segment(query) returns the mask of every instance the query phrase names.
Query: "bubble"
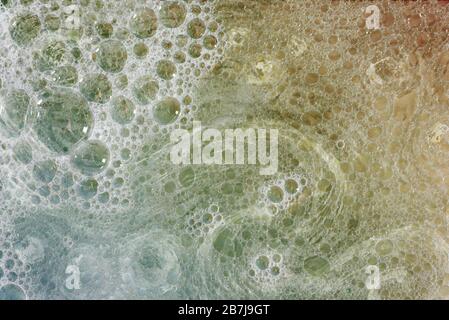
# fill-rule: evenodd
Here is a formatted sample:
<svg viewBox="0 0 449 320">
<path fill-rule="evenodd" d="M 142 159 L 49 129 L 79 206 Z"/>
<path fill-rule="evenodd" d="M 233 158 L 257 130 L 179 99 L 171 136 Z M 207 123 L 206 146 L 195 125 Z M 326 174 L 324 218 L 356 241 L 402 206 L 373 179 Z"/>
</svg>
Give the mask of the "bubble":
<svg viewBox="0 0 449 320">
<path fill-rule="evenodd" d="M 269 258 L 267 256 L 261 255 L 263 256 L 258 257 L 256 261 L 256 266 L 261 270 L 266 270 L 268 268 L 269 264 Z"/>
<path fill-rule="evenodd" d="M 52 195 L 50 198 L 50 202 L 53 204 L 59 204 L 60 202 L 60 197 L 57 195 Z"/>
<path fill-rule="evenodd" d="M 214 36 L 210 35 L 206 36 L 205 36 L 203 40 L 203 44 L 206 49 L 211 50 L 215 49 L 217 45 L 218 41 L 217 40 Z"/>
<path fill-rule="evenodd" d="M 30 98 L 24 90 L 19 90 L 13 89 L 8 92 L 5 96 L 3 94 L 0 100 L 0 128 L 3 132 L 9 136 L 18 136 L 24 127 L 27 113 L 29 108 Z"/>
<path fill-rule="evenodd" d="M 34 58 L 36 66 L 40 71 L 47 71 L 52 69 L 61 64 L 64 60 L 66 53 L 66 45 L 61 41 L 51 41 L 47 43 L 40 54 L 34 54 Z"/>
<path fill-rule="evenodd" d="M 113 32 L 113 28 L 112 24 L 103 22 L 101 23 L 97 23 L 95 27 L 97 32 L 100 37 L 105 38 L 110 38 Z"/>
<path fill-rule="evenodd" d="M 193 58 L 199 58 L 201 55 L 202 50 L 202 46 L 200 44 L 194 43 L 189 48 L 189 55 Z"/>
<path fill-rule="evenodd" d="M 88 101 L 94 102 L 102 104 L 108 102 L 112 94 L 112 86 L 106 75 L 100 74 L 91 74 L 82 79 L 80 86 L 80 91 Z"/>
<path fill-rule="evenodd" d="M 26 300 L 26 295 L 22 289 L 16 285 L 12 284 L 8 284 L 0 288 L 0 300 Z"/>
<path fill-rule="evenodd" d="M 131 283 L 135 283 L 137 287 L 139 295 L 147 297 L 167 296 L 168 293 L 176 291 L 181 281 L 181 267 L 178 259 L 179 255 L 175 252 L 176 246 L 173 240 L 164 233 L 157 232 L 147 237 L 140 237 L 131 242 L 132 248 L 127 248 L 125 254 L 128 256 L 131 250 L 132 259 L 126 259 L 123 265 L 124 273 L 132 275 Z"/>
<path fill-rule="evenodd" d="M 176 184 L 172 181 L 167 182 L 164 186 L 164 191 L 167 193 L 173 193 L 176 189 Z"/>
<path fill-rule="evenodd" d="M 36 180 L 37 180 L 44 183 L 49 183 L 53 180 L 55 176 L 57 171 L 57 167 L 55 162 L 52 160 L 46 160 L 38 162 L 34 165 L 33 170 L 33 174 Z"/>
<path fill-rule="evenodd" d="M 186 17 L 186 10 L 184 5 L 174 1 L 170 1 L 172 2 L 165 3 L 162 7 L 159 13 L 160 18 L 162 25 L 168 28 L 176 28 L 180 26 L 184 21 Z"/>
<path fill-rule="evenodd" d="M 61 86 L 72 86 L 76 84 L 78 80 L 78 75 L 77 70 L 75 67 L 71 66 L 61 66 L 63 67 L 56 68 L 53 74 L 53 81 L 57 84 Z"/>
<path fill-rule="evenodd" d="M 186 56 L 184 52 L 180 51 L 179 51 L 175 53 L 173 59 L 174 57 L 175 62 L 180 63 L 184 63 L 186 60 Z"/>
<path fill-rule="evenodd" d="M 309 84 L 314 84 L 318 82 L 319 80 L 319 75 L 315 73 L 308 73 L 305 78 L 306 83 Z"/>
<path fill-rule="evenodd" d="M 297 181 L 293 179 L 287 179 L 285 182 L 285 190 L 290 194 L 294 194 L 298 192 L 299 190 L 299 186 Z"/>
<path fill-rule="evenodd" d="M 179 114 L 180 110 L 180 104 L 178 100 L 171 97 L 167 97 L 157 103 L 157 104 L 153 110 L 154 117 L 158 123 L 165 125 L 172 123 L 176 120 Z"/>
<path fill-rule="evenodd" d="M 385 256 L 389 254 L 393 251 L 393 243 L 389 240 L 382 240 L 378 242 L 375 248 L 376 252 L 381 256 Z"/>
<path fill-rule="evenodd" d="M 239 240 L 235 238 L 234 233 L 227 228 L 225 228 L 219 232 L 217 236 L 213 242 L 214 249 L 223 254 L 230 257 L 238 257 L 242 255 L 243 251 L 242 245 L 240 244 Z"/>
<path fill-rule="evenodd" d="M 217 31 L 219 26 L 217 22 L 213 21 L 209 23 L 208 27 L 209 31 L 214 32 L 216 32 Z"/>
<path fill-rule="evenodd" d="M 57 153 L 62 154 L 68 153 L 74 144 L 88 137 L 93 126 L 93 116 L 85 99 L 77 93 L 68 89 L 55 89 L 46 93 L 39 105 L 38 115 L 34 127 L 38 137 L 49 149 Z"/>
<path fill-rule="evenodd" d="M 165 80 L 171 80 L 175 74 L 176 72 L 176 67 L 171 61 L 167 60 L 161 60 L 157 62 L 157 68 L 156 70 L 159 77 Z"/>
<path fill-rule="evenodd" d="M 195 175 L 194 170 L 190 167 L 186 168 L 185 168 L 180 172 L 179 176 L 179 180 L 180 184 L 184 187 L 188 187 L 192 185 L 195 179 Z"/>
<path fill-rule="evenodd" d="M 329 262 L 325 259 L 321 257 L 317 256 L 307 258 L 304 262 L 304 268 L 306 272 L 313 276 L 317 276 L 318 277 L 323 276 L 329 272 L 330 270 L 330 266 Z"/>
<path fill-rule="evenodd" d="M 119 74 L 121 75 L 117 76 L 115 83 L 117 87 L 117 88 L 122 90 L 126 88 L 128 85 L 128 78 L 126 74 Z"/>
<path fill-rule="evenodd" d="M 18 277 L 16 272 L 9 272 L 7 276 L 7 279 L 12 282 L 15 282 L 17 280 L 17 276 Z"/>
<path fill-rule="evenodd" d="M 121 136 L 125 138 L 128 137 L 129 137 L 130 133 L 130 130 L 127 128 L 121 128 L 120 133 Z"/>
<path fill-rule="evenodd" d="M 67 172 L 65 173 L 64 173 L 61 179 L 61 183 L 63 187 L 67 188 L 71 187 L 74 183 L 73 177 L 72 173 L 68 172 Z"/>
<path fill-rule="evenodd" d="M 14 146 L 13 150 L 15 159 L 19 161 L 24 164 L 29 164 L 32 160 L 32 149 L 30 145 L 28 143 L 24 142 L 19 142 Z"/>
<path fill-rule="evenodd" d="M 97 180 L 91 178 L 91 179 L 84 180 L 79 184 L 78 189 L 78 194 L 83 198 L 87 200 L 92 198 L 97 194 L 98 184 Z"/>
<path fill-rule="evenodd" d="M 31 198 L 31 203 L 35 205 L 36 205 L 40 204 L 41 200 L 39 196 L 35 195 L 32 195 Z"/>
<path fill-rule="evenodd" d="M 15 264 L 14 260 L 10 259 L 9 259 L 5 261 L 5 268 L 8 270 L 12 270 L 14 268 Z"/>
<path fill-rule="evenodd" d="M 102 142 L 98 141 L 83 141 L 76 149 L 73 153 L 71 160 L 73 165 L 79 170 L 82 174 L 90 176 L 98 173 L 102 171 L 107 167 L 109 160 L 109 150 Z"/>
<path fill-rule="evenodd" d="M 118 177 L 113 180 L 113 185 L 115 188 L 119 188 L 123 186 L 124 182 L 124 179 L 120 177 Z"/>
<path fill-rule="evenodd" d="M 82 54 L 81 50 L 77 47 L 75 47 L 71 49 L 71 53 L 73 57 L 76 61 L 80 60 L 82 58 Z"/>
<path fill-rule="evenodd" d="M 267 195 L 269 200 L 272 202 L 277 203 L 283 202 L 282 201 L 284 196 L 284 192 L 283 191 L 280 187 L 276 186 L 272 186 L 269 190 Z"/>
<path fill-rule="evenodd" d="M 142 76 L 136 80 L 133 86 L 133 93 L 139 104 L 146 105 L 150 103 L 156 96 L 159 90 L 159 86 L 157 82 L 150 76 Z"/>
<path fill-rule="evenodd" d="M 48 14 L 50 15 L 46 15 L 44 19 L 44 23 L 46 28 L 51 31 L 57 31 L 60 27 L 61 22 L 60 21 L 59 17 L 55 16 L 57 15 Z"/>
<path fill-rule="evenodd" d="M 133 47 L 133 51 L 136 56 L 137 57 L 141 59 L 147 56 L 149 52 L 149 49 L 147 45 L 143 43 L 138 43 Z"/>
<path fill-rule="evenodd" d="M 25 13 L 14 17 L 10 25 L 9 30 L 11 37 L 18 45 L 22 46 L 26 46 L 30 44 L 39 34 L 41 29 L 41 23 L 37 15 L 34 15 L 30 13 Z"/>
<path fill-rule="evenodd" d="M 199 18 L 195 18 L 189 22 L 187 28 L 187 32 L 190 37 L 194 39 L 198 39 L 201 38 L 204 33 L 206 29 L 204 22 L 200 19 Z"/>
<path fill-rule="evenodd" d="M 321 113 L 314 111 L 303 113 L 302 120 L 305 125 L 311 126 L 315 126 L 319 124 L 322 120 L 322 116 Z"/>
<path fill-rule="evenodd" d="M 1 0 L 0 3 L 0 5 L 2 5 L 8 8 L 11 7 L 14 2 L 13 1 L 15 0 Z"/>
<path fill-rule="evenodd" d="M 127 148 L 123 148 L 120 153 L 122 159 L 126 161 L 127 160 L 129 160 L 131 156 L 131 151 Z"/>
<path fill-rule="evenodd" d="M 131 18 L 130 24 L 131 32 L 139 38 L 147 38 L 152 37 L 156 33 L 157 27 L 157 19 L 156 15 L 152 9 L 147 8 L 143 8 Z"/>
<path fill-rule="evenodd" d="M 98 201 L 101 203 L 107 203 L 109 201 L 110 197 L 109 193 L 108 192 L 104 192 L 98 195 Z"/>
<path fill-rule="evenodd" d="M 202 222 L 208 224 L 212 222 L 213 220 L 213 215 L 209 213 L 205 213 L 202 218 Z"/>
<path fill-rule="evenodd" d="M 221 190 L 224 194 L 232 194 L 232 193 L 234 189 L 233 185 L 227 182 L 222 185 Z"/>
<path fill-rule="evenodd" d="M 43 197 L 48 197 L 50 194 L 50 190 L 48 186 L 43 186 L 38 189 L 39 194 Z"/>
<path fill-rule="evenodd" d="M 181 34 L 179 35 L 177 35 L 176 40 L 176 45 L 181 48 L 185 47 L 188 42 L 189 41 L 188 36 Z"/>
<path fill-rule="evenodd" d="M 130 123 L 133 119 L 135 115 L 135 108 L 134 103 L 130 100 L 123 96 L 119 96 L 114 98 L 112 102 L 111 115 L 112 119 L 118 123 L 123 125 Z"/>
<path fill-rule="evenodd" d="M 164 50 L 169 50 L 173 47 L 173 43 L 171 41 L 165 40 L 162 43 L 162 48 L 166 49 Z"/>
<path fill-rule="evenodd" d="M 112 73 L 117 73 L 123 70 L 128 58 L 127 51 L 123 44 L 117 40 L 106 40 L 101 43 L 96 53 L 96 61 L 98 64 L 104 71 Z"/>
<path fill-rule="evenodd" d="M 282 256 L 278 254 L 274 254 L 273 257 L 273 261 L 276 263 L 280 263 L 282 257 L 280 257 Z"/>
</svg>

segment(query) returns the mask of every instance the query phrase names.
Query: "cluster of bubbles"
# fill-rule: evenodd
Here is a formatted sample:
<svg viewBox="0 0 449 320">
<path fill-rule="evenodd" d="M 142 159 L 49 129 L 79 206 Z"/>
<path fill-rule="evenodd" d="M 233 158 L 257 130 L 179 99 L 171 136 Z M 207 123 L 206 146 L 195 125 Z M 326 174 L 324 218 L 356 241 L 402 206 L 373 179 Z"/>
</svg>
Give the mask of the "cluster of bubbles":
<svg viewBox="0 0 449 320">
<path fill-rule="evenodd" d="M 0 298 L 9 298 L 329 298 L 443 298 L 448 270 L 447 249 L 447 133 L 447 90 L 449 50 L 440 24 L 448 18 L 448 8 L 411 3 L 377 3 L 382 13 L 381 29 L 366 29 L 363 4 L 353 2 L 205 0 L 142 1 L 66 0 L 0 0 L 0 78 L 0 243 Z M 261 176 L 257 165 L 174 165 L 170 160 L 170 132 L 177 128 L 192 129 L 192 119 L 212 128 L 263 128 L 279 130 L 279 167 L 276 176 Z M 67 264 L 80 268 L 82 289 L 69 291 L 65 286 Z M 375 266 L 380 271 L 380 290 L 366 287 L 366 266 Z"/>
<path fill-rule="evenodd" d="M 198 114 L 204 124 L 214 127 L 254 127 L 279 129 L 279 174 L 273 179 L 265 179 L 250 169 L 239 168 L 236 182 L 228 178 L 222 182 L 219 168 L 208 168 L 209 191 L 194 188 L 195 199 L 199 200 L 203 194 L 215 201 L 222 201 L 225 223 L 203 243 L 198 259 L 208 261 L 201 269 L 206 275 L 220 269 L 221 274 L 205 279 L 209 295 L 217 297 L 238 297 L 343 298 L 412 298 L 445 297 L 447 293 L 447 173 L 447 72 L 448 60 L 447 30 L 438 29 L 437 24 L 447 18 L 447 7 L 441 4 L 377 4 L 381 13 L 379 29 L 367 29 L 364 5 L 353 3 L 316 4 L 311 1 L 282 1 L 246 2 L 237 1 L 220 1 L 215 10 L 223 17 L 226 47 L 224 59 L 214 70 L 211 77 L 197 93 L 201 98 Z M 259 252 L 280 252 L 285 268 L 285 279 L 260 287 L 248 274 L 248 258 Z M 381 289 L 375 290 L 366 285 L 368 275 L 365 270 L 369 265 L 379 269 Z M 205 185 L 199 173 L 203 169 L 197 168 L 198 185 Z M 233 195 L 231 205 L 225 199 L 227 190 Z M 233 193 L 234 188 L 240 188 L 241 193 Z M 299 181 L 306 177 L 304 187 Z"/>
<path fill-rule="evenodd" d="M 132 170 L 143 141 L 160 132 L 166 132 L 189 121 L 193 115 L 191 94 L 195 84 L 219 60 L 221 28 L 211 13 L 213 6 L 209 1 L 168 1 L 162 2 L 133 0 L 116 3 L 98 0 L 62 1 L 8 1 L 0 1 L 1 48 L 0 111 L 0 141 L 2 148 L 0 175 L 2 201 L 13 222 L 40 209 L 57 210 L 67 208 L 89 213 L 89 219 L 104 219 L 97 214 L 113 214 L 133 207 L 134 197 L 127 178 Z M 3 267 L 1 276 L 16 284 L 18 271 L 9 271 L 12 267 L 9 261 L 7 269 Z M 74 246 L 74 242 L 64 240 L 67 250 Z"/>
<path fill-rule="evenodd" d="M 307 185 L 307 178 L 303 176 L 296 174 L 271 182 L 269 185 L 264 185 L 261 189 L 260 193 L 263 197 L 261 205 L 274 208 L 285 209 L 299 196 Z"/>
<path fill-rule="evenodd" d="M 207 237 L 207 235 L 214 232 L 214 230 L 224 223 L 223 218 L 220 212 L 220 207 L 215 204 L 211 204 L 207 209 L 203 211 L 195 212 L 194 213 L 188 223 L 187 231 L 192 237 L 201 238 Z"/>
<path fill-rule="evenodd" d="M 282 256 L 276 253 L 271 254 L 261 254 L 256 256 L 253 260 L 252 265 L 253 263 L 253 268 L 249 270 L 250 276 L 255 277 L 255 279 L 263 284 L 274 280 L 283 273 Z"/>
<path fill-rule="evenodd" d="M 205 1 L 193 2 L 169 1 L 162 4 L 130 1 L 114 6 L 106 1 L 53 1 L 2 2 L 2 23 L 8 23 L 8 27 L 3 29 L 4 45 L 6 60 L 2 67 L 2 108 L 0 122 L 8 149 L 12 150 L 9 172 L 33 171 L 35 182 L 25 175 L 17 179 L 29 189 L 24 194 L 32 204 L 58 205 L 62 202 L 80 203 L 84 209 L 92 207 L 103 210 L 105 203 L 111 202 L 115 205 L 130 205 L 130 195 L 123 187 L 126 183 L 127 165 L 133 157 L 143 137 L 168 128 L 176 123 L 187 121 L 192 101 L 189 94 L 195 81 L 216 62 L 220 27 L 210 16 L 211 5 Z"/>
</svg>

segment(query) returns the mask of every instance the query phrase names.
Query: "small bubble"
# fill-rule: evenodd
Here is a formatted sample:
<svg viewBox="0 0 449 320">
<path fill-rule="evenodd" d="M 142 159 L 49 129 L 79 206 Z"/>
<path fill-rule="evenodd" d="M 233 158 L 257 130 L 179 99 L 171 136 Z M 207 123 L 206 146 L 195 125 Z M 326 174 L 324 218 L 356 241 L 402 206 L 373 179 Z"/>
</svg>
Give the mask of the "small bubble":
<svg viewBox="0 0 449 320">
<path fill-rule="evenodd" d="M 275 203 L 279 203 L 283 200 L 284 194 L 283 190 L 279 187 L 277 186 L 273 186 L 269 189 L 268 194 L 268 198 L 271 202 Z"/>
</svg>

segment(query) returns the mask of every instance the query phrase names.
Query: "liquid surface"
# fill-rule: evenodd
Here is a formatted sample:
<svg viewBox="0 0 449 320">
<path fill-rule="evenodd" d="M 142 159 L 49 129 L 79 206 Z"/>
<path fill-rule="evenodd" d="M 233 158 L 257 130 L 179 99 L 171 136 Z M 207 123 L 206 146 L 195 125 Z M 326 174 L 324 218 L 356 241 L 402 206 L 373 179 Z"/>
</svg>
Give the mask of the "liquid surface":
<svg viewBox="0 0 449 320">
<path fill-rule="evenodd" d="M 171 1 L 131 0 L 0 0 L 0 299 L 406 299 L 443 299 L 449 297 L 448 217 L 449 175 L 449 8 L 447 1 L 385 2 L 274 0 L 175 0 Z M 171 134 L 176 128 L 191 131 L 196 120 L 204 127 L 218 130 L 260 128 L 278 130 L 278 171 L 272 175 L 261 175 L 256 165 L 176 165 L 170 160 Z"/>
</svg>

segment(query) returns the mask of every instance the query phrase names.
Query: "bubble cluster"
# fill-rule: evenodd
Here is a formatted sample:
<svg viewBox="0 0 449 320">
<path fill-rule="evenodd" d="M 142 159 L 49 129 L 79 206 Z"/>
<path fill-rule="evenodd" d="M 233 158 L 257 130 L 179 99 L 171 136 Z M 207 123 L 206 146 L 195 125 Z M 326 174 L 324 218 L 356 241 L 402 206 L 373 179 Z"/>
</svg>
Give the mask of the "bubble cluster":
<svg viewBox="0 0 449 320">
<path fill-rule="evenodd" d="M 6 152 L 1 155 L 0 181 L 3 206 L 11 217 L 10 225 L 17 230 L 24 228 L 29 232 L 18 232 L 10 241 L 16 244 L 8 252 L 8 259 L 0 257 L 0 295 L 6 299 L 70 296 L 78 292 L 66 289 L 64 279 L 58 280 L 51 275 L 41 280 L 42 271 L 60 258 L 67 263 L 79 264 L 74 252 L 85 252 L 78 238 L 65 229 L 65 225 L 75 223 L 89 229 L 105 219 L 116 219 L 115 215 L 137 208 L 135 192 L 130 186 L 141 152 L 141 148 L 148 139 L 157 139 L 160 132 L 186 121 L 193 115 L 188 110 L 192 102 L 193 84 L 217 61 L 219 40 L 218 27 L 211 33 L 217 41 L 204 60 L 193 61 L 187 53 L 191 45 L 189 21 L 213 20 L 212 4 L 201 1 L 171 1 L 160 4 L 151 1 L 143 7 L 133 3 L 109 4 L 99 1 L 85 1 L 75 4 L 64 1 L 45 2 L 33 1 L 0 3 L 2 46 L 2 61 L 0 83 L 0 143 Z M 139 251 L 142 257 L 132 257 L 131 264 L 137 283 L 146 278 L 145 286 L 152 288 L 145 294 L 156 297 L 178 289 L 181 270 L 177 261 L 179 252 L 167 254 L 153 246 L 148 246 Z M 181 172 L 174 188 L 191 185 L 192 172 Z M 51 215 L 43 216 L 37 213 L 33 219 L 31 213 L 41 209 Z M 58 210 L 64 214 L 60 221 L 51 217 Z M 212 228 L 215 222 L 201 218 L 202 223 Z M 168 263 L 167 269 L 158 270 L 161 260 Z M 86 262 L 85 268 L 95 273 L 96 268 Z M 48 258 L 49 250 L 56 252 L 54 258 Z M 47 226 L 48 232 L 42 233 L 43 225 Z M 135 297 L 143 292 L 136 289 Z M 58 247 L 59 235 L 62 248 Z M 65 212 L 74 214 L 66 217 Z"/>
<path fill-rule="evenodd" d="M 381 10 L 380 29 L 366 29 L 363 3 L 353 2 L 204 0 L 136 1 L 54 1 L 0 1 L 0 264 L 0 299 L 136 299 L 149 298 L 166 299 L 336 299 L 447 298 L 447 226 L 449 102 L 447 94 L 449 54 L 446 33 L 447 7 L 439 4 L 374 2 Z M 237 165 L 174 165 L 170 160 L 170 134 L 175 129 L 193 130 L 193 120 L 201 121 L 204 128 L 278 129 L 278 171 L 272 176 L 259 175 L 262 163 Z M 379 268 L 381 289 L 368 288 L 366 267 Z M 80 270 L 81 290 L 67 288 L 67 270 Z"/>
</svg>

